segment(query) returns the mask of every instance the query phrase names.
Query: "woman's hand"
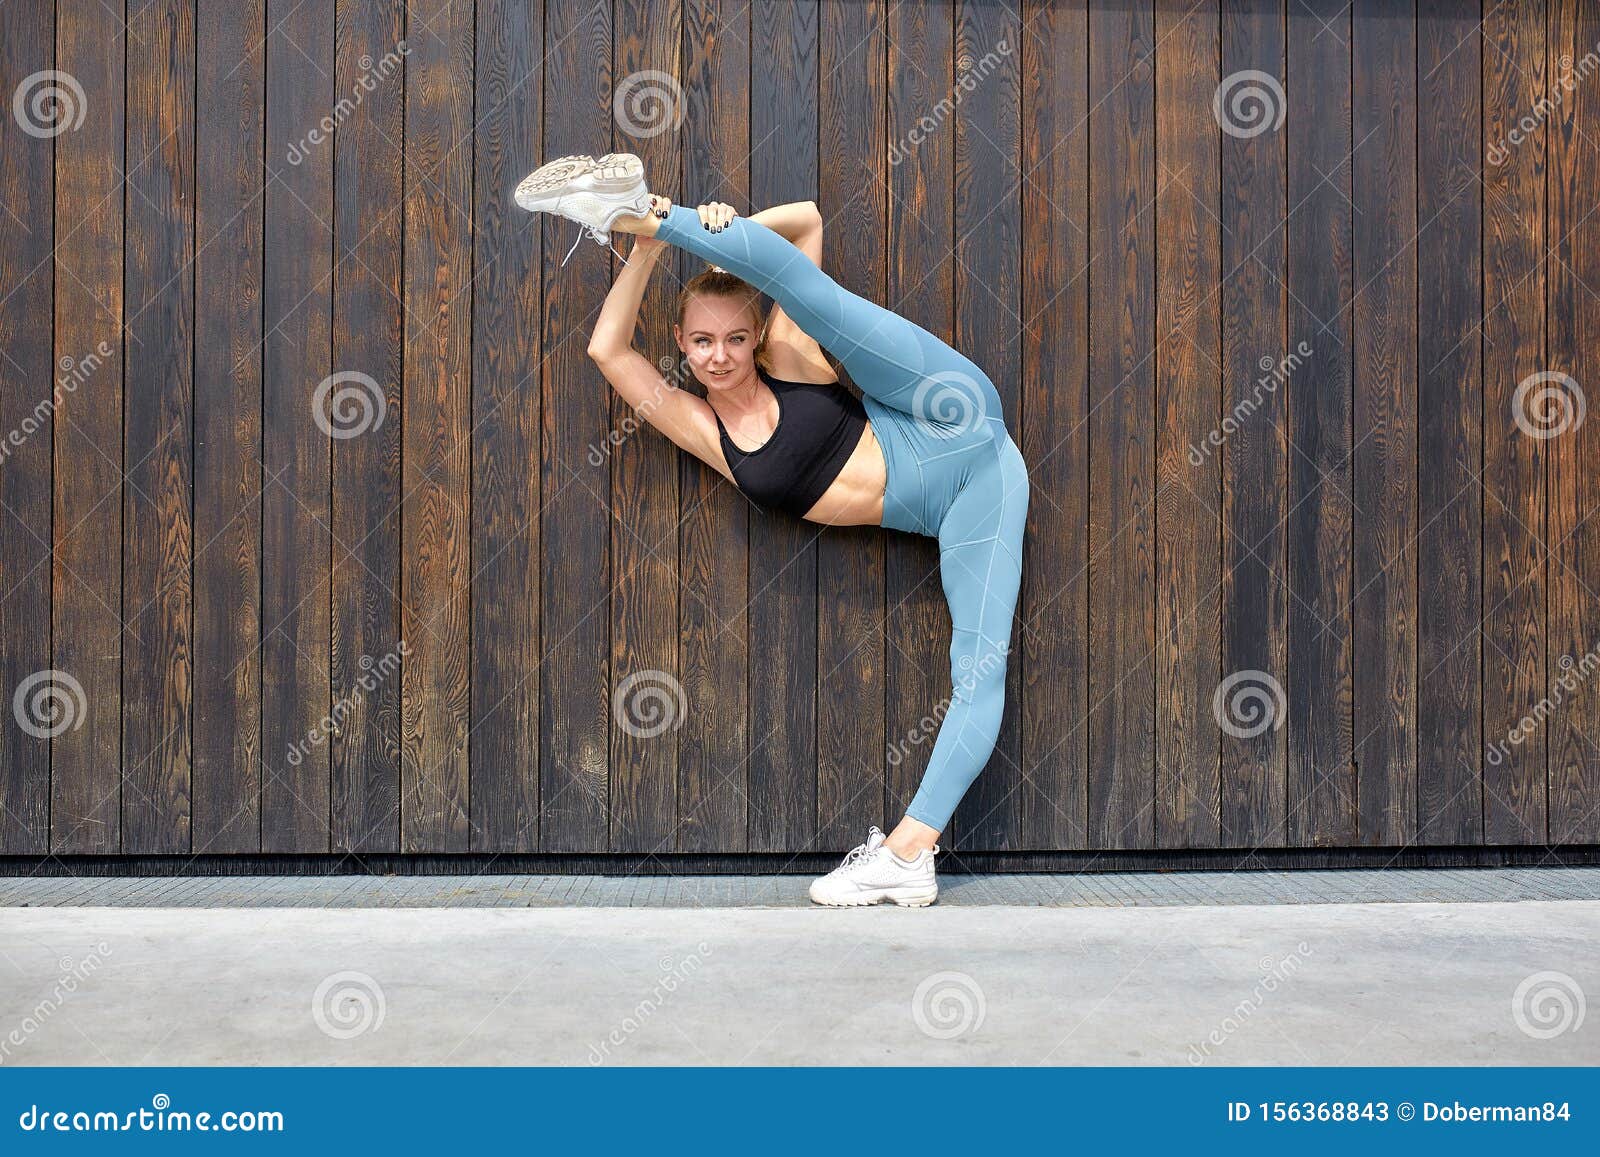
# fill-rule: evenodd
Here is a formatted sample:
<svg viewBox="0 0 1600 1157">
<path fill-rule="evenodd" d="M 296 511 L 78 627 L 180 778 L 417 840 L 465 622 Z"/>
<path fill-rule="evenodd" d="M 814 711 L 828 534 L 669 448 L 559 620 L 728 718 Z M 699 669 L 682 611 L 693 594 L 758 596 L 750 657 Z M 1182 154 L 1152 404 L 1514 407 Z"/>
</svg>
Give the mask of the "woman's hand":
<svg viewBox="0 0 1600 1157">
<path fill-rule="evenodd" d="M 708 202 L 697 207 L 704 228 L 712 232 L 720 232 L 738 214 L 731 205 L 721 202 Z"/>
</svg>

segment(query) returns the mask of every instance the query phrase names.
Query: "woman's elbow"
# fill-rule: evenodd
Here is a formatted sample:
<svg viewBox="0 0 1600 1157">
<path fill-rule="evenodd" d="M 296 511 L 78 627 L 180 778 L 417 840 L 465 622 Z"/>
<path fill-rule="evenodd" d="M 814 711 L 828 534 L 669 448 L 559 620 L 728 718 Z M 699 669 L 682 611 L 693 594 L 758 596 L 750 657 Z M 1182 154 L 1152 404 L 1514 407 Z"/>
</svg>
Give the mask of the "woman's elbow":
<svg viewBox="0 0 1600 1157">
<path fill-rule="evenodd" d="M 589 358 L 597 363 L 601 363 L 614 358 L 620 353 L 624 351 L 614 343 L 610 342 L 591 340 L 586 351 Z"/>
</svg>

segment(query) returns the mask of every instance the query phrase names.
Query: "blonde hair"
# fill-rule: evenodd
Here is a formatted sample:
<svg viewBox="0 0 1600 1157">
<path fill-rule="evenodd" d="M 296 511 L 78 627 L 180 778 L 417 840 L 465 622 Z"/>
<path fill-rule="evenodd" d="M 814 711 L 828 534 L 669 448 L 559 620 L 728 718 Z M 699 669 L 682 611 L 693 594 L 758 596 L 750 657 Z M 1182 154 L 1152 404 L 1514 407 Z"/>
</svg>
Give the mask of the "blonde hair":
<svg viewBox="0 0 1600 1157">
<path fill-rule="evenodd" d="M 759 292 L 745 280 L 718 267 L 712 266 L 693 277 L 683 286 L 677 298 L 676 315 L 677 324 L 682 327 L 689 303 L 700 297 L 728 298 L 741 301 L 752 310 L 760 330 L 754 353 L 759 362 L 766 350 L 766 320 L 762 311 Z"/>
</svg>

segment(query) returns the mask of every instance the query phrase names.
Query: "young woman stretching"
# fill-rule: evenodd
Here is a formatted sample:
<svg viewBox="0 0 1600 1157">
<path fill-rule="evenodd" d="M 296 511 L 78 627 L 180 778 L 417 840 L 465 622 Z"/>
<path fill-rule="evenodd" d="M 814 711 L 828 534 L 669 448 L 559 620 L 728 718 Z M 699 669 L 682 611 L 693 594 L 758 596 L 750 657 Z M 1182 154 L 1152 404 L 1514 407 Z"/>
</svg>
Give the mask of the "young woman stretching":
<svg viewBox="0 0 1600 1157">
<path fill-rule="evenodd" d="M 810 885 L 816 903 L 927 905 L 938 895 L 933 863 L 939 834 L 992 752 L 1001 722 L 1008 650 L 1019 583 L 1029 485 L 1025 462 L 1005 426 L 998 391 L 978 366 L 919 326 L 841 287 L 821 270 L 822 222 L 814 202 L 782 205 L 742 219 L 720 201 L 689 210 L 648 192 L 640 159 L 630 154 L 560 157 L 526 177 L 514 195 L 520 207 L 575 219 L 604 245 L 612 228 L 638 238 L 604 305 L 587 350 L 620 395 L 668 438 L 728 478 L 758 505 L 828 525 L 874 525 L 938 538 L 941 578 L 953 625 L 950 654 L 952 691 L 925 773 L 903 819 L 887 837 L 876 825 L 837 869 Z M 680 294 L 675 339 L 707 398 L 670 386 L 651 361 L 631 348 L 636 316 L 652 268 L 667 243 L 686 249 L 718 267 L 692 278 Z M 860 401 L 838 384 L 822 349 L 842 363 L 864 396 Z M 757 290 L 777 303 L 763 323 Z"/>
</svg>

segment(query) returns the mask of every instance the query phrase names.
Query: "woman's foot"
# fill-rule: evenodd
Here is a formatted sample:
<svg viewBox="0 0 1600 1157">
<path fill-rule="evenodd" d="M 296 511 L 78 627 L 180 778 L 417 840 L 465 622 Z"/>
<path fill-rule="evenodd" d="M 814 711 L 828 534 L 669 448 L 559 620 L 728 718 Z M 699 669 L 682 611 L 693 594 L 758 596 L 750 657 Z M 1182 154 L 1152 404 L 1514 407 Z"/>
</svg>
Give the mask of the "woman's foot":
<svg viewBox="0 0 1600 1157">
<path fill-rule="evenodd" d="M 815 903 L 831 906 L 855 906 L 875 904 L 887 899 L 901 906 L 920 907 L 932 904 L 938 895 L 933 861 L 939 847 L 925 848 L 910 862 L 900 859 L 885 843 L 884 833 L 873 825 L 866 841 L 849 852 L 840 866 L 812 883 L 808 894 Z"/>
<path fill-rule="evenodd" d="M 513 196 L 516 204 L 529 212 L 551 212 L 583 225 L 600 245 L 609 244 L 609 232 L 621 217 L 630 220 L 647 217 L 651 211 L 651 198 L 646 186 L 643 163 L 635 154 L 623 153 L 597 157 L 581 154 L 563 156 L 541 166 L 520 182 Z"/>
</svg>

